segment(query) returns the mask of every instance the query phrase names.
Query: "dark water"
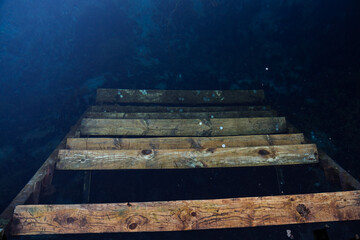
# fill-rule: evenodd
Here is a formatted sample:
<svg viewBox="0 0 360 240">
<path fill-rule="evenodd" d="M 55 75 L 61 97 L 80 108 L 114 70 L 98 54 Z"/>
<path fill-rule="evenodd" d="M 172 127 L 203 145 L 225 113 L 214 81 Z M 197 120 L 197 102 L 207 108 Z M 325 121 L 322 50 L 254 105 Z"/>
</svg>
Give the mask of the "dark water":
<svg viewBox="0 0 360 240">
<path fill-rule="evenodd" d="M 11 200 L 30 178 L 75 122 L 88 105 L 94 103 L 95 91 L 98 87 L 155 89 L 245 89 L 262 88 L 266 91 L 268 101 L 296 125 L 309 137 L 332 156 L 347 170 L 359 179 L 360 173 L 359 154 L 360 131 L 359 127 L 360 105 L 360 2 L 356 0 L 341 1 L 329 0 L 307 1 L 291 0 L 64 0 L 1 0 L 0 8 L 0 209 L 4 209 Z M 213 170 L 186 172 L 128 172 L 115 176 L 120 173 L 96 173 L 92 198 L 93 202 L 170 200 L 177 199 L 197 199 L 278 194 L 275 169 L 263 168 L 259 170 Z M 312 230 L 324 228 L 324 224 L 310 224 L 303 226 L 290 226 L 178 233 L 105 235 L 108 239 L 128 238 L 143 239 L 187 238 L 234 239 L 287 239 L 286 229 L 291 229 L 296 239 L 313 239 Z M 297 181 L 293 181 L 292 169 L 284 170 L 287 186 L 284 193 L 300 193 L 332 190 L 322 181 L 321 171 L 311 168 L 304 169 L 304 174 L 297 174 Z M 70 186 L 67 191 L 59 189 L 53 198 L 43 200 L 61 203 L 79 202 L 82 177 L 77 173 L 59 173 L 54 180 L 54 184 Z M 329 239 L 350 239 L 360 232 L 359 223 L 329 223 Z M 112 177 L 120 178 L 129 184 L 110 185 Z M 264 177 L 248 185 L 255 175 Z M 115 187 L 119 194 L 111 195 Z M 105 184 L 105 188 L 95 184 Z"/>
</svg>

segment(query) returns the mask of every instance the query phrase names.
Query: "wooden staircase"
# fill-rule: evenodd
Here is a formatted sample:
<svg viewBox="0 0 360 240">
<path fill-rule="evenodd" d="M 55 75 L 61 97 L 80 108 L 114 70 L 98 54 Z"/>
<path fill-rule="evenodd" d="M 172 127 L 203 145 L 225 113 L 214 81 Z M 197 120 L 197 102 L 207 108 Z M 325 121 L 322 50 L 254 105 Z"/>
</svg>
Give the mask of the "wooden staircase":
<svg viewBox="0 0 360 240">
<path fill-rule="evenodd" d="M 260 90 L 242 91 L 209 91 L 100 89 L 97 90 L 97 104 L 89 108 L 32 178 L 0 216 L 0 232 L 6 236 L 52 234 L 173 231 L 246 227 L 354 220 L 360 220 L 360 183 L 350 175 L 321 150 L 311 143 L 289 123 L 270 107 L 265 105 L 264 92 Z M 328 179 L 341 185 L 343 191 L 336 192 L 223 199 L 94 204 L 38 205 L 40 192 L 50 188 L 54 170 L 85 170 L 84 198 L 89 199 L 91 170 L 159 169 L 216 168 L 293 165 L 297 164 L 317 164 L 323 168 Z"/>
</svg>

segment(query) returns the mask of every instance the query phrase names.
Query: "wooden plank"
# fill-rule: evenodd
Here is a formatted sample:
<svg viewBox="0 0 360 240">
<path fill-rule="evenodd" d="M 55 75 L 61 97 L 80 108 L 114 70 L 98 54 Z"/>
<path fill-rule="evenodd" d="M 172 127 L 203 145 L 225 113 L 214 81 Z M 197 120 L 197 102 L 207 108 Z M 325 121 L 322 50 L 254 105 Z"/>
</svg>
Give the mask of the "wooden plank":
<svg viewBox="0 0 360 240">
<path fill-rule="evenodd" d="M 117 113 L 107 112 L 91 112 L 87 113 L 86 118 L 107 119 L 187 119 L 202 118 L 206 119 L 219 118 L 236 118 L 259 117 L 273 117 L 277 116 L 275 111 L 225 111 L 221 112 L 197 112 L 175 113 L 131 113 L 121 112 Z"/>
<path fill-rule="evenodd" d="M 144 90 L 122 89 L 98 89 L 96 99 L 97 103 L 141 103 L 164 104 L 189 104 L 193 105 L 195 104 L 199 105 L 204 104 L 204 105 L 215 104 L 260 104 L 264 102 L 264 90 Z"/>
<path fill-rule="evenodd" d="M 94 112 L 125 112 L 130 113 L 143 112 L 147 113 L 156 112 L 167 112 L 172 113 L 179 112 L 177 113 L 188 112 L 208 112 L 231 111 L 264 111 L 271 110 L 271 106 L 211 106 L 185 106 L 181 107 L 171 106 L 145 106 L 123 105 L 112 104 L 110 105 L 96 105 L 90 107 L 89 111 Z"/>
<path fill-rule="evenodd" d="M 11 233 L 15 235 L 96 233 L 117 232 L 145 232 L 168 231 L 179 231 L 209 229 L 234 228 L 277 225 L 299 224 L 306 223 L 360 220 L 360 191 L 348 191 L 344 192 L 316 193 L 310 194 L 257 197 L 205 200 L 191 200 L 159 202 L 116 203 L 102 204 L 46 205 L 25 205 L 17 206 L 12 224 Z"/>
<path fill-rule="evenodd" d="M 165 149 L 153 150 L 149 149 L 137 150 L 59 150 L 59 159 L 56 168 L 60 170 L 104 170 L 127 169 L 172 169 L 195 168 L 212 168 L 235 167 L 258 166 L 288 165 L 299 164 L 309 164 L 318 162 L 316 145 L 312 144 L 302 144 L 298 145 L 266 146 L 238 148 L 219 148 L 197 149 Z"/>
<path fill-rule="evenodd" d="M 223 136 L 230 135 L 263 134 L 282 133 L 286 131 L 286 122 L 284 117 L 267 117 L 263 118 L 222 118 L 206 120 L 207 119 L 121 119 L 83 119 L 81 126 L 81 135 L 105 136 L 106 135 L 115 136 L 119 135 L 124 136 Z"/>
<path fill-rule="evenodd" d="M 198 149 L 207 148 L 221 148 L 224 144 L 227 148 L 238 147 L 264 146 L 273 145 L 285 145 L 300 144 L 304 143 L 304 138 L 303 134 L 280 134 L 276 135 L 261 135 L 239 136 L 215 137 L 181 137 L 159 138 L 68 138 L 66 148 L 74 150 L 126 150 L 135 149 L 139 150 L 146 149 L 183 149 L 194 148 Z"/>
</svg>

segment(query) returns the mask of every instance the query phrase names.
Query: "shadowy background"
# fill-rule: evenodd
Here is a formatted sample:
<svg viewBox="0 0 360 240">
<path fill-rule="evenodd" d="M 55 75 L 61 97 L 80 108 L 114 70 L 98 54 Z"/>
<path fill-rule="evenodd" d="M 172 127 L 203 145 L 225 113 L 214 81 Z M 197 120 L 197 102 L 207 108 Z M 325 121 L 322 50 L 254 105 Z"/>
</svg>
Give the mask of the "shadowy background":
<svg viewBox="0 0 360 240">
<path fill-rule="evenodd" d="M 360 75 L 360 2 L 356 0 L 339 1 L 335 0 L 302 1 L 298 0 L 78 0 L 48 1 L 34 0 L 1 0 L 0 8 L 0 209 L 4 209 L 11 200 L 30 178 L 77 120 L 88 105 L 94 103 L 95 92 L 97 87 L 163 89 L 265 89 L 269 102 L 284 114 L 310 138 L 337 160 L 345 169 L 359 179 L 360 173 L 359 155 Z M 266 228 L 257 228 L 253 230 L 235 230 L 209 231 L 210 236 L 218 239 L 257 234 L 273 239 L 279 239 L 270 234 L 277 231 Z M 131 194 L 125 196 L 139 201 L 175 199 L 181 195 L 168 195 L 165 190 L 146 195 L 144 187 L 144 194 L 131 198 Z M 338 237 L 332 239 L 350 239 L 354 234 L 345 223 L 338 223 L 344 238 Z M 163 233 L 162 237 L 189 238 L 189 233 L 178 233 L 174 235 Z M 308 239 L 308 230 L 301 229 L 295 239 Z M 69 203 L 77 200 L 58 195 L 58 200 Z M 155 238 L 152 234 L 145 235 L 137 234 L 136 239 Z M 295 189 L 288 189 L 285 193 L 302 191 L 301 185 Z M 206 179 L 216 173 L 210 173 L 208 177 L 197 176 L 196 181 Z M 282 236 L 286 238 L 286 231 L 279 227 Z M 269 194 L 269 188 L 263 188 L 263 194 Z M 203 199 L 204 195 L 190 195 Z M 137 176 L 140 182 L 146 176 Z M 239 195 L 222 193 L 229 197 Z M 191 236 L 201 236 L 201 231 Z M 184 188 L 183 192 L 192 191 Z"/>
</svg>

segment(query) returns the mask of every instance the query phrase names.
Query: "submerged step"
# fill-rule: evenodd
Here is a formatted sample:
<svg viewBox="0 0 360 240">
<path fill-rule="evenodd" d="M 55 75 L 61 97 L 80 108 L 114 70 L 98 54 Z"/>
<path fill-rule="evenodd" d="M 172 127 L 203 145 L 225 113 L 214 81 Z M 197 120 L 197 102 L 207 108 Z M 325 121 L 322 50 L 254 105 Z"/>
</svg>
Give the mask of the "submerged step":
<svg viewBox="0 0 360 240">
<path fill-rule="evenodd" d="M 314 193 L 310 194 L 236 198 L 226 199 L 173 201 L 153 202 L 94 204 L 48 205 L 21 205 L 16 207 L 10 231 L 14 235 L 59 234 L 127 232 L 185 231 L 189 230 L 235 228 L 262 226 L 296 224 L 320 222 L 360 220 L 360 191 L 348 191 L 344 192 Z"/>
<path fill-rule="evenodd" d="M 263 103 L 265 99 L 263 90 L 148 90 L 118 89 L 98 89 L 96 99 L 97 103 L 135 103 L 170 104 L 189 104 L 193 105 L 210 104 L 259 104 Z"/>
<path fill-rule="evenodd" d="M 283 133 L 287 130 L 286 125 L 286 121 L 284 117 L 265 117 L 261 118 L 225 118 L 203 119 L 98 119 L 84 118 L 81 124 L 81 134 L 91 136 L 118 136 L 201 136 L 217 136 L 236 135 L 259 134 Z"/>
<path fill-rule="evenodd" d="M 146 149 L 182 149 L 193 148 L 197 149 L 212 148 L 221 148 L 261 146 L 274 145 L 285 145 L 300 144 L 304 143 L 304 136 L 301 132 L 300 134 L 285 134 L 263 135 L 228 136 L 220 137 L 169 137 L 147 138 L 68 138 L 66 146 L 67 149 L 80 150 L 117 150 L 135 149 L 139 150 Z"/>
<path fill-rule="evenodd" d="M 62 170 L 105 170 L 128 169 L 172 169 L 195 168 L 211 168 L 234 167 L 263 166 L 280 165 L 309 164 L 318 162 L 318 156 L 315 144 L 301 144 L 299 145 L 265 146 L 237 148 L 218 148 L 196 149 L 167 149 L 121 150 L 59 150 L 59 159 L 56 168 Z"/>
</svg>

